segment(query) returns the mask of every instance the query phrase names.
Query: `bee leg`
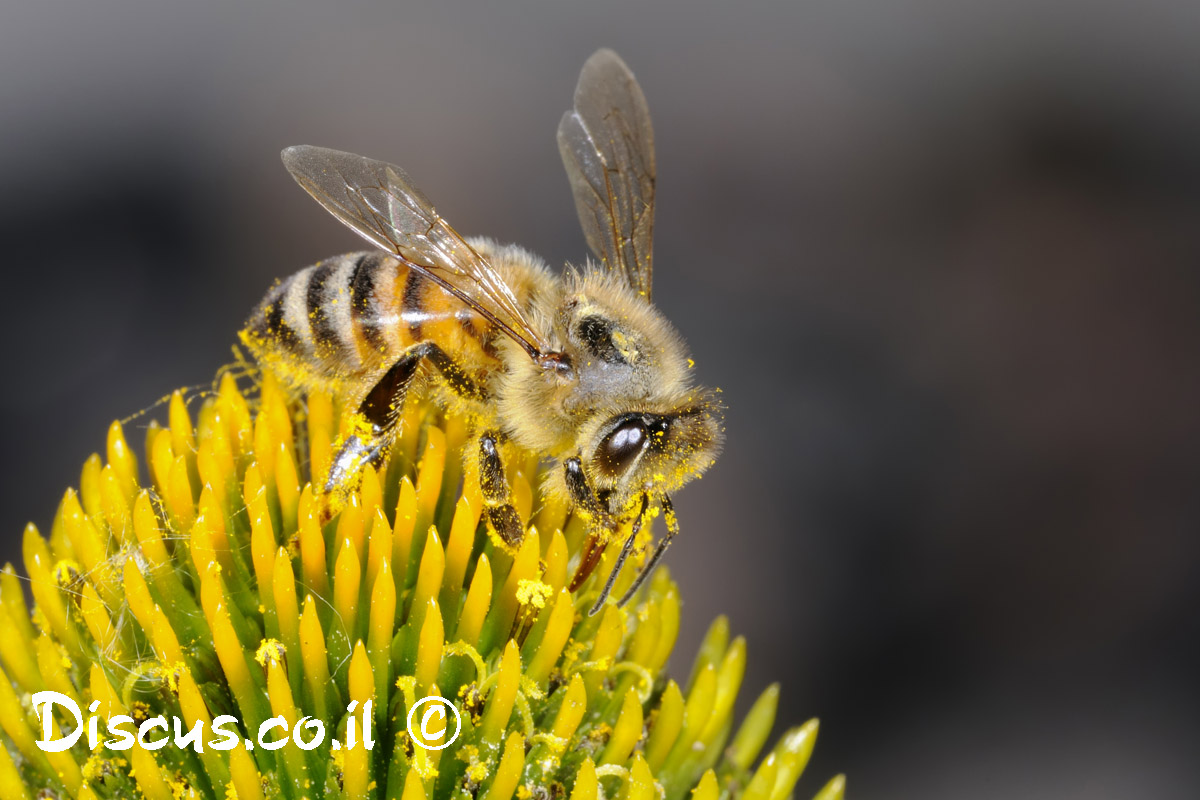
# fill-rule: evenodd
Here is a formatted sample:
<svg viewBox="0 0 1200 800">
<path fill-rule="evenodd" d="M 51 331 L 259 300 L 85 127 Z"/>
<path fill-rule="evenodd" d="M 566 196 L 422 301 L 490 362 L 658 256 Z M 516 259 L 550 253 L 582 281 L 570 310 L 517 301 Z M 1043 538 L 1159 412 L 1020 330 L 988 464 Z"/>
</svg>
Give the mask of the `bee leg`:
<svg viewBox="0 0 1200 800">
<path fill-rule="evenodd" d="M 569 587 L 569 591 L 575 591 L 590 575 L 601 558 L 616 524 L 608 510 L 600 501 L 588 483 L 579 458 L 568 458 L 564 463 L 565 480 L 572 503 L 593 521 L 599 523 L 599 527 L 594 527 L 585 544 L 582 558 Z"/>
<path fill-rule="evenodd" d="M 567 459 L 564 463 L 565 477 L 569 495 L 575 506 L 581 510 L 589 517 L 597 521 L 611 532 L 616 528 L 615 521 L 609 511 L 592 489 L 583 471 L 580 458 L 574 457 Z"/>
<path fill-rule="evenodd" d="M 607 537 L 603 537 L 598 533 L 592 532 L 586 540 L 579 566 L 569 585 L 569 590 L 574 593 L 592 572 L 602 556 L 608 542 Z"/>
<path fill-rule="evenodd" d="M 408 349 L 388 370 L 361 402 L 351 423 L 350 433 L 341 442 L 332 461 L 324 489 L 325 499 L 322 512 L 322 522 L 327 521 L 343 507 L 356 486 L 358 475 L 364 466 L 381 458 L 393 441 L 407 391 L 421 362 L 426 359 L 440 372 L 452 390 L 464 397 L 481 398 L 482 392 L 464 371 L 434 342 L 424 342 Z"/>
<path fill-rule="evenodd" d="M 326 521 L 342 508 L 355 486 L 358 476 L 364 466 L 378 459 L 387 449 L 395 437 L 396 426 L 408 387 L 411 383 L 423 354 L 413 348 L 398 359 L 368 393 L 359 406 L 351 423 L 351 428 L 333 457 L 323 491 L 326 497 L 321 520 Z"/>
<path fill-rule="evenodd" d="M 651 575 L 659 563 L 671 541 L 679 532 L 678 521 L 668 496 L 664 494 L 661 498 L 661 505 L 667 528 L 667 532 L 660 541 L 650 558 L 630 587 L 618 602 L 617 606 L 624 606 Z"/>
<path fill-rule="evenodd" d="M 499 453 L 496 434 L 490 431 L 484 433 L 480 438 L 480 485 L 484 503 L 484 515 L 490 528 L 496 533 L 507 546 L 514 549 L 519 546 L 524 537 L 524 528 L 513 504 L 511 492 Z"/>
<path fill-rule="evenodd" d="M 476 400 L 486 399 L 486 394 L 457 363 L 456 363 L 435 342 L 424 342 L 409 349 L 419 358 L 427 358 L 442 376 L 449 388 L 461 397 Z"/>
<path fill-rule="evenodd" d="M 617 578 L 624 564 L 632 550 L 635 540 L 639 533 L 646 515 L 649 503 L 648 495 L 643 494 L 641 506 L 634 522 L 630 533 L 623 546 L 599 596 L 588 613 L 592 617 L 600 611 L 611 592 Z M 645 576 L 645 569 L 634 582 L 633 591 L 638 587 Z M 633 593 L 629 591 L 617 605 L 623 605 Z"/>
</svg>

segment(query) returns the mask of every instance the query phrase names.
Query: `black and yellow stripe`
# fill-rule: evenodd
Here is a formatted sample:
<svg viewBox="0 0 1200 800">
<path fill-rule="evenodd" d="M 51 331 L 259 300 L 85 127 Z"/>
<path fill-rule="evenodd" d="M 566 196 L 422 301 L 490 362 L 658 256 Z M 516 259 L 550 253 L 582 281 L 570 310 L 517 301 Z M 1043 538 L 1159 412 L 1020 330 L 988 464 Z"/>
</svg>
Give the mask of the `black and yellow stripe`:
<svg viewBox="0 0 1200 800">
<path fill-rule="evenodd" d="M 413 346 L 432 341 L 475 382 L 483 383 L 484 373 L 498 366 L 494 342 L 497 332 L 486 320 L 425 275 L 382 252 L 358 252 L 330 258 L 295 273 L 272 288 L 248 320 L 241 336 L 258 360 L 271 364 L 301 390 L 377 376 Z"/>
</svg>

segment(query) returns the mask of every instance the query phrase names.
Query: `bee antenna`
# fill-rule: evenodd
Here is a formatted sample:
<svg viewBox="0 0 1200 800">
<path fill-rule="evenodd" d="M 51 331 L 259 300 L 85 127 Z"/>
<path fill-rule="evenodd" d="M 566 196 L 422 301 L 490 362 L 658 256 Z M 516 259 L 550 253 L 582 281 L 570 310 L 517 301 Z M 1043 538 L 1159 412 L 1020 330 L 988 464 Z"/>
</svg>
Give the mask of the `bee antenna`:
<svg viewBox="0 0 1200 800">
<path fill-rule="evenodd" d="M 538 354 L 536 360 L 543 370 L 553 371 L 565 378 L 570 378 L 574 376 L 573 368 L 570 357 L 566 353 L 559 351 L 554 352 Z"/>
</svg>

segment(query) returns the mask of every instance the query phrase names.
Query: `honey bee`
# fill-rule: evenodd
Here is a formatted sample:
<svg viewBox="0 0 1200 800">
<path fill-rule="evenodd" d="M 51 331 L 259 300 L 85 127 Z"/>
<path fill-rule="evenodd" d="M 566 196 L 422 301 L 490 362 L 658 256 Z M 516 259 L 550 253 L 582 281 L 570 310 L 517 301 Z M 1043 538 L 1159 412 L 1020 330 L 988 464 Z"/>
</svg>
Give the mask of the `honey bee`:
<svg viewBox="0 0 1200 800">
<path fill-rule="evenodd" d="M 322 494 L 331 514 L 355 488 L 363 466 L 384 456 L 395 437 L 406 393 L 417 385 L 445 404 L 465 407 L 475 425 L 468 458 L 476 459 L 487 527 L 511 549 L 525 536 L 502 464 L 501 445 L 508 443 L 554 461 L 549 488 L 588 522 L 588 536 L 570 588 L 574 591 L 589 575 L 623 523 L 631 530 L 591 614 L 602 607 L 643 523 L 660 508 L 668 527 L 620 603 L 626 603 L 655 568 L 679 527 L 668 495 L 712 465 L 723 441 L 722 408 L 714 391 L 693 386 L 685 342 L 651 301 L 652 243 L 656 173 L 652 129 L 645 97 L 629 69 L 613 51 L 602 48 L 585 62 L 574 96 L 574 107 L 562 117 L 557 138 L 586 240 L 597 261 L 553 275 L 540 258 L 519 247 L 481 238 L 465 239 L 445 222 L 403 169 L 360 156 L 312 146 L 287 147 L 281 158 L 295 180 L 332 214 L 380 250 L 335 256 L 296 273 L 269 290 L 240 335 L 260 363 L 269 364 L 298 390 L 330 389 L 354 410 L 349 430 L 337 443 Z"/>
</svg>

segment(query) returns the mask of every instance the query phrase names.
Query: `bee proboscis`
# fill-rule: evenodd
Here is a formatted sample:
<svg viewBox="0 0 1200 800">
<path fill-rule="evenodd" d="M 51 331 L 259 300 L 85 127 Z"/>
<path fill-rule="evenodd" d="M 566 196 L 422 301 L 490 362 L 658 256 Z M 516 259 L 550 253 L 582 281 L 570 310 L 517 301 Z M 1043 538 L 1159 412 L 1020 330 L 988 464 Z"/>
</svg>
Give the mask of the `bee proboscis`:
<svg viewBox="0 0 1200 800">
<path fill-rule="evenodd" d="M 380 249 L 337 256 L 301 270 L 272 288 L 252 315 L 241 335 L 259 361 L 270 365 L 299 390 L 335 390 L 354 415 L 347 434 L 338 440 L 322 493 L 331 511 L 354 489 L 363 466 L 382 457 L 395 438 L 406 393 L 419 382 L 443 403 L 465 405 L 474 421 L 478 446 L 466 449 L 477 460 L 484 519 L 501 541 L 514 548 L 525 535 L 502 464 L 500 444 L 507 442 L 555 461 L 550 486 L 589 522 L 589 533 L 570 588 L 575 589 L 589 576 L 621 523 L 632 523 L 615 565 L 591 612 L 601 609 L 645 519 L 659 507 L 668 527 L 620 603 L 628 601 L 652 571 L 679 528 L 668 495 L 711 466 L 722 442 L 721 407 L 713 391 L 693 386 L 685 342 L 651 302 L 652 242 L 656 172 L 652 128 L 644 95 L 629 69 L 614 52 L 602 48 L 584 64 L 571 109 L 558 126 L 558 142 L 588 245 L 597 260 L 554 276 L 539 258 L 520 247 L 459 236 L 400 168 L 360 156 L 312 146 L 290 147 L 282 159 L 295 180 L 333 215 Z"/>
</svg>

